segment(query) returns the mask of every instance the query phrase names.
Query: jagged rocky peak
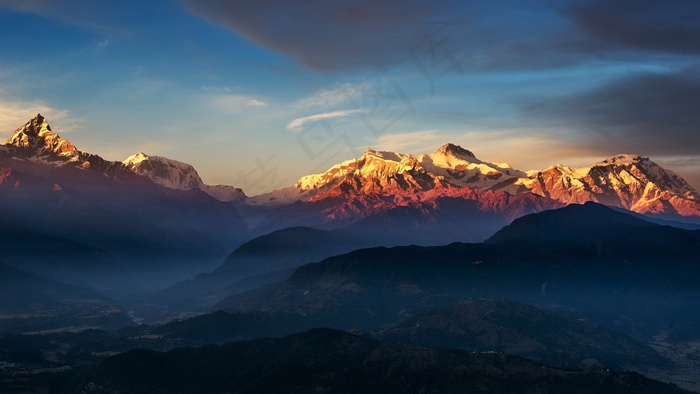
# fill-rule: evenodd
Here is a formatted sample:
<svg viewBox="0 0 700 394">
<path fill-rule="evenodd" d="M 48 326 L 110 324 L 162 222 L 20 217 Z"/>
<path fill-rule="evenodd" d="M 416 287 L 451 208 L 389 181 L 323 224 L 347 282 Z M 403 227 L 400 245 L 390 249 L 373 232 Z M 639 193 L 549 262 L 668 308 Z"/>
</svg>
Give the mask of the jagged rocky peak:
<svg viewBox="0 0 700 394">
<path fill-rule="evenodd" d="M 41 135 L 45 135 L 49 132 L 52 132 L 51 128 L 48 122 L 41 114 L 37 114 L 33 119 L 31 119 L 22 126 L 16 129 L 13 134 L 6 142 L 6 144 L 15 144 L 16 141 L 25 137 L 37 137 Z"/>
<path fill-rule="evenodd" d="M 453 156 L 466 159 L 476 159 L 475 155 L 470 151 L 452 143 L 447 143 L 436 150 L 433 154 L 438 154 L 446 156 L 452 155 Z"/>
<path fill-rule="evenodd" d="M 41 114 L 37 114 L 34 118 L 30 120 L 22 126 L 15 130 L 11 137 L 6 141 L 6 145 L 10 146 L 23 151 L 28 151 L 38 155 L 53 154 L 65 157 L 70 157 L 78 155 L 78 151 L 72 143 L 62 138 L 52 131 L 48 122 Z"/>
</svg>

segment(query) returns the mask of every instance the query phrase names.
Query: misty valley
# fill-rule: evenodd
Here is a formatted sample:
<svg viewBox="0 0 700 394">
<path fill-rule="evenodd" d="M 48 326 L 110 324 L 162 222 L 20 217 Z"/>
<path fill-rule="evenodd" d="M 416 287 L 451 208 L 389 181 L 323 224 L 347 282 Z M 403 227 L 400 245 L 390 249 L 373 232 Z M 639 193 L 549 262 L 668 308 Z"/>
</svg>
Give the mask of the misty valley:
<svg viewBox="0 0 700 394">
<path fill-rule="evenodd" d="M 52 130 L 44 116 L 38 115 L 15 130 L 0 150 L 0 393 L 427 393 L 500 392 L 529 393 L 700 393 L 700 194 L 682 178 L 645 157 L 629 154 L 612 156 L 585 167 L 555 166 L 527 172 L 478 159 L 474 153 L 451 142 L 426 155 L 366 150 L 363 155 L 331 166 L 326 172 L 304 176 L 295 185 L 252 197 L 233 185 L 206 185 L 192 165 L 140 152 L 118 163 L 80 150 Z"/>
</svg>

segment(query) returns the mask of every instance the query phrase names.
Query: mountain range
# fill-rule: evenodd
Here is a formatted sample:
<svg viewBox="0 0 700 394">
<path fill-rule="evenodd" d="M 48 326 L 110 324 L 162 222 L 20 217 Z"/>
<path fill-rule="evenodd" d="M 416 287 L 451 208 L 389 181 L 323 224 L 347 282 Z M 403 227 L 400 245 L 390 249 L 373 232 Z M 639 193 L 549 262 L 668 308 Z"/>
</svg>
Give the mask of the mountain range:
<svg viewBox="0 0 700 394">
<path fill-rule="evenodd" d="M 659 166 L 648 158 L 630 154 L 617 155 L 584 167 L 573 168 L 557 164 L 544 170 L 520 171 L 505 163 L 490 163 L 478 159 L 473 152 L 449 143 L 428 154 L 416 155 L 377 151 L 368 148 L 361 157 L 336 164 L 323 173 L 304 176 L 293 186 L 251 197 L 235 186 L 205 184 L 193 166 L 171 159 L 139 152 L 121 162 L 109 162 L 94 154 L 79 151 L 73 144 L 54 133 L 44 117 L 38 115 L 13 133 L 0 152 L 4 156 L 34 163 L 51 164 L 50 168 L 71 167 L 88 170 L 125 183 L 131 174 L 138 174 L 167 189 L 184 191 L 199 190 L 223 202 L 231 202 L 239 207 L 263 207 L 270 211 L 257 227 L 264 233 L 296 225 L 337 228 L 385 213 L 399 207 L 414 210 L 435 221 L 434 212 L 444 210 L 449 211 L 454 201 L 469 202 L 477 212 L 500 215 L 507 223 L 523 215 L 572 203 L 596 202 L 645 214 L 655 214 L 678 218 L 700 218 L 700 195 L 680 176 Z M 13 174 L 12 166 L 3 168 L 0 176 L 5 179 Z"/>
<path fill-rule="evenodd" d="M 160 186 L 147 177 L 136 174 L 121 162 L 110 162 L 96 155 L 80 151 L 75 146 L 52 131 L 46 119 L 39 115 L 15 131 L 0 151 L 0 201 L 5 231 L 13 233 L 12 222 L 20 226 L 16 229 L 37 235 L 24 237 L 22 241 L 26 249 L 5 258 L 7 263 L 43 275 L 107 291 L 127 291 L 167 284 L 214 267 L 247 236 L 248 229 L 233 205 L 219 201 L 198 189 L 178 190 Z M 52 264 L 38 256 L 28 260 L 30 250 L 42 250 L 57 257 L 64 256 L 63 261 Z M 18 247 L 7 240 L 6 251 Z M 74 254 L 81 254 L 83 258 L 71 259 Z M 84 258 L 92 252 L 94 258 Z M 49 239 L 62 241 L 49 243 Z"/>
<path fill-rule="evenodd" d="M 129 292 L 157 289 L 215 268 L 244 242 L 282 230 L 278 237 L 300 241 L 301 233 L 285 229 L 301 227 L 330 232 L 318 239 L 329 238 L 328 245 L 309 257 L 295 254 L 295 263 L 281 263 L 280 257 L 251 258 L 244 264 L 239 250 L 234 270 L 230 259 L 217 273 L 238 271 L 226 285 L 247 277 L 286 269 L 361 247 L 405 245 L 443 245 L 453 242 L 482 242 L 519 217 L 576 203 L 594 201 L 659 219 L 700 222 L 699 194 L 679 176 L 638 155 L 618 155 L 579 169 L 557 165 L 541 171 L 520 171 L 507 164 L 481 161 L 473 152 L 449 143 L 429 154 L 417 155 L 376 151 L 368 148 L 361 157 L 334 165 L 324 173 L 305 176 L 288 188 L 250 197 L 234 186 L 206 185 L 192 165 L 167 158 L 138 153 L 120 162 L 106 160 L 95 154 L 81 151 L 54 132 L 45 117 L 38 115 L 14 131 L 0 151 L 0 201 L 7 246 L 0 253 L 8 264 L 53 278 L 98 289 L 116 296 Z M 23 253 L 19 245 L 41 251 L 40 255 Z M 19 239 L 17 231 L 32 235 Z M 131 289 L 116 290 L 127 283 Z"/>
<path fill-rule="evenodd" d="M 282 205 L 297 201 L 320 202 L 341 197 L 348 199 L 356 198 L 362 206 L 356 209 L 357 213 L 363 208 L 382 209 L 359 196 L 393 196 L 393 204 L 406 206 L 417 202 L 429 204 L 439 197 L 457 196 L 466 199 L 463 188 L 494 194 L 478 194 L 478 201 L 493 200 L 497 203 L 484 204 L 502 210 L 503 193 L 512 196 L 529 193 L 566 204 L 593 201 L 642 213 L 665 213 L 683 216 L 700 216 L 699 195 L 689 184 L 676 174 L 659 166 L 648 158 L 629 154 L 615 156 L 585 167 L 577 168 L 555 165 L 544 170 L 518 171 L 503 163 L 487 163 L 477 159 L 472 152 L 452 144 L 446 144 L 430 154 L 416 156 L 391 152 L 379 152 L 368 148 L 362 157 L 337 164 L 324 173 L 302 177 L 294 186 L 251 198 L 253 203 Z M 326 211 L 332 218 L 351 215 L 351 202 Z M 522 216 L 522 212 L 515 211 L 509 218 Z"/>
</svg>

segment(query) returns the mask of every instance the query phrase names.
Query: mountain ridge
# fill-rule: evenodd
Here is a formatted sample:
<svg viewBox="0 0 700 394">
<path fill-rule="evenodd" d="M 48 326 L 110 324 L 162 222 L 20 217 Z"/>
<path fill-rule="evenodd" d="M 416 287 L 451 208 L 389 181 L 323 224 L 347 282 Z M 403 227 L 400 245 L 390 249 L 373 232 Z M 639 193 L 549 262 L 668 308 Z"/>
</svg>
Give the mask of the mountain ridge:
<svg viewBox="0 0 700 394">
<path fill-rule="evenodd" d="M 327 219 L 331 220 L 348 215 L 347 209 L 382 212 L 395 206 L 407 205 L 396 201 L 383 201 L 396 196 L 400 199 L 418 201 L 434 198 L 435 194 L 458 194 L 450 189 L 475 189 L 486 192 L 504 192 L 511 195 L 530 193 L 564 204 L 592 201 L 644 214 L 677 217 L 700 217 L 700 194 L 679 175 L 660 166 L 647 157 L 634 154 L 618 154 L 583 167 L 576 168 L 558 164 L 542 170 L 520 171 L 505 163 L 492 163 L 479 160 L 473 152 L 453 143 L 447 143 L 431 153 L 417 155 L 375 150 L 367 148 L 361 157 L 347 160 L 332 166 L 326 172 L 303 176 L 292 186 L 248 198 L 240 188 L 226 185 L 206 185 L 192 165 L 164 157 L 147 155 L 141 151 L 121 162 L 109 162 L 95 155 L 77 150 L 73 144 L 54 133 L 45 118 L 39 114 L 13 132 L 3 149 L 12 154 L 87 169 L 95 169 L 114 176 L 129 172 L 145 176 L 160 186 L 182 190 L 199 189 L 218 200 L 248 206 L 263 206 L 271 209 L 299 202 L 324 202 Z"/>
<path fill-rule="evenodd" d="M 504 163 L 489 163 L 479 160 L 472 152 L 452 143 L 439 147 L 435 152 L 416 156 L 392 152 L 380 152 L 368 148 L 360 158 L 348 160 L 333 166 L 323 173 L 304 176 L 292 187 L 252 197 L 251 203 L 279 205 L 300 201 L 317 201 L 325 198 L 330 194 L 338 195 L 353 190 L 367 194 L 376 193 L 386 195 L 408 191 L 418 194 L 441 189 L 466 188 L 497 192 L 502 191 L 512 195 L 516 195 L 530 192 L 565 204 L 592 201 L 623 208 L 639 213 L 650 214 L 674 213 L 683 216 L 700 216 L 700 194 L 680 176 L 659 166 L 647 157 L 634 154 L 619 154 L 584 167 L 574 168 L 558 164 L 543 170 L 519 171 Z"/>
</svg>

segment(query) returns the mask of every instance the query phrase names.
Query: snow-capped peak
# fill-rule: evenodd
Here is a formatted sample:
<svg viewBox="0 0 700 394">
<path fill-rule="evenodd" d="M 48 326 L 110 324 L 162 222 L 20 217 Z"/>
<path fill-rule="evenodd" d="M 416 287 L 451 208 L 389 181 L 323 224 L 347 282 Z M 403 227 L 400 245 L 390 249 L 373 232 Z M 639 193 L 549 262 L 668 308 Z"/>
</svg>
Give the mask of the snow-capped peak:
<svg viewBox="0 0 700 394">
<path fill-rule="evenodd" d="M 436 155 L 450 156 L 470 161 L 477 160 L 474 154 L 470 151 L 461 147 L 461 146 L 451 143 L 447 143 L 436 150 L 432 155 L 438 156 Z"/>
<path fill-rule="evenodd" d="M 140 151 L 135 154 L 129 157 L 122 162 L 126 165 L 136 165 L 141 162 L 145 160 L 148 160 L 152 157 Z"/>
<path fill-rule="evenodd" d="M 197 171 L 192 165 L 164 157 L 148 155 L 142 152 L 138 152 L 122 162 L 129 170 L 140 175 L 147 176 L 155 183 L 168 188 L 182 190 L 200 189 L 216 199 L 222 201 L 231 202 L 229 201 L 238 202 L 247 198 L 241 189 L 226 185 L 218 185 L 212 186 L 204 184 Z"/>
<path fill-rule="evenodd" d="M 138 152 L 121 162 L 135 173 L 147 176 L 155 183 L 172 189 L 187 190 L 201 187 L 203 183 L 198 173 L 192 165 L 163 157 L 157 156 L 150 156 L 142 152 Z"/>
<path fill-rule="evenodd" d="M 301 190 L 317 190 L 324 187 L 338 182 L 348 176 L 356 176 L 365 178 L 391 176 L 395 174 L 413 169 L 417 163 L 413 157 L 409 155 L 386 151 L 376 151 L 368 147 L 360 158 L 348 160 L 333 166 L 323 173 L 304 176 L 297 183 L 295 187 Z M 411 162 L 412 157 L 415 163 Z"/>
<path fill-rule="evenodd" d="M 428 172 L 442 176 L 449 181 L 457 185 L 487 190 L 505 190 L 513 193 L 516 191 L 508 189 L 514 184 L 516 179 L 526 175 L 504 163 L 489 163 L 478 159 L 472 152 L 452 143 L 448 143 L 439 148 L 431 154 L 419 156 L 419 160 Z"/>
</svg>

